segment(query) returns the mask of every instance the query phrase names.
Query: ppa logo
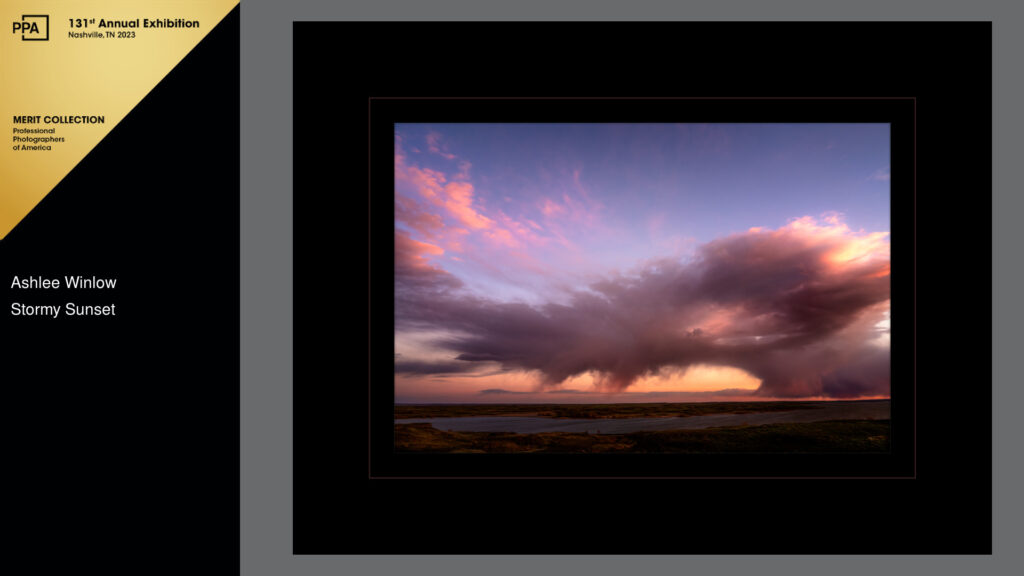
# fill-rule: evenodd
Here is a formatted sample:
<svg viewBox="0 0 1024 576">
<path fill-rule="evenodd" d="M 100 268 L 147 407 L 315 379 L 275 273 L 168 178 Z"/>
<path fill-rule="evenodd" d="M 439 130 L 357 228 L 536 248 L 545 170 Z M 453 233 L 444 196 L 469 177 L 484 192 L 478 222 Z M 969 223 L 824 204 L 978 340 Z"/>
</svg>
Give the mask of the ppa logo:
<svg viewBox="0 0 1024 576">
<path fill-rule="evenodd" d="M 13 22 L 13 34 L 21 33 L 21 39 L 24 41 L 48 41 L 49 18 L 48 15 L 22 15 L 21 20 Z"/>
</svg>

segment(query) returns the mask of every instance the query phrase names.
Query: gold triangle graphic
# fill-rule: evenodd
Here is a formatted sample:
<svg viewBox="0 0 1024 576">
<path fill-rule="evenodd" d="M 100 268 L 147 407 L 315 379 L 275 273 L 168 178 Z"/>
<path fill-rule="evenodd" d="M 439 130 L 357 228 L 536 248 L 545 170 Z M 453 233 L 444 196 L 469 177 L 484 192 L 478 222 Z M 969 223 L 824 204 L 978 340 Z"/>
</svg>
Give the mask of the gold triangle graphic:
<svg viewBox="0 0 1024 576">
<path fill-rule="evenodd" d="M 84 0 L 73 2 L 56 0 L 3 0 L 0 12 L 6 31 L 0 39 L 0 125 L 10 137 L 0 149 L 0 240 L 4 237 L 238 4 L 238 0 Z M 197 98 L 201 98 L 203 86 L 196 86 Z"/>
</svg>

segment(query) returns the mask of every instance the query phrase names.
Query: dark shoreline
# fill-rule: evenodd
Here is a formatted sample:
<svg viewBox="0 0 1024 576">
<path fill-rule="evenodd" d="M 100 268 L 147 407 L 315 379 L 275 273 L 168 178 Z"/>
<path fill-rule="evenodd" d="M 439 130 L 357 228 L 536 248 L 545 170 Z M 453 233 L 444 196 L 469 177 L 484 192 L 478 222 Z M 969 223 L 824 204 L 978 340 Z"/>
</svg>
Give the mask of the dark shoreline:
<svg viewBox="0 0 1024 576">
<path fill-rule="evenodd" d="M 660 418 L 702 416 L 716 414 L 742 414 L 835 408 L 843 406 L 871 406 L 892 403 L 889 399 L 834 401 L 796 401 L 661 403 L 572 404 L 559 404 L 555 403 L 539 404 L 518 403 L 502 404 L 395 404 L 394 417 L 396 421 L 411 419 L 479 417 L 494 416 L 503 416 L 580 419 Z"/>
</svg>

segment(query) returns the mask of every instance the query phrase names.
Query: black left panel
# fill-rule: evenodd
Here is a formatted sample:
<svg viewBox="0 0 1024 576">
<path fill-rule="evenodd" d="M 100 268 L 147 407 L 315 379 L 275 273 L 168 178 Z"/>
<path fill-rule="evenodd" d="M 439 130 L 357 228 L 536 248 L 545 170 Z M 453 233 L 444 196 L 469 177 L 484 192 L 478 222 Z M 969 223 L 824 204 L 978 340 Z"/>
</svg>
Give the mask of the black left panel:
<svg viewBox="0 0 1024 576">
<path fill-rule="evenodd" d="M 4 426 L 10 451 L 5 466 L 10 504 L 5 515 L 15 534 L 8 550 L 46 573 L 98 572 L 108 574 L 238 574 L 239 495 L 239 12 L 237 6 L 138 104 L 0 244 L 0 279 L 4 297 L 3 338 Z M 116 307 L 116 315 L 75 317 L 13 316 L 11 305 L 69 304 Z M 14 276 L 62 279 L 61 289 L 19 289 L 12 286 Z M 113 288 L 67 290 L 64 277 L 117 279 Z"/>
</svg>

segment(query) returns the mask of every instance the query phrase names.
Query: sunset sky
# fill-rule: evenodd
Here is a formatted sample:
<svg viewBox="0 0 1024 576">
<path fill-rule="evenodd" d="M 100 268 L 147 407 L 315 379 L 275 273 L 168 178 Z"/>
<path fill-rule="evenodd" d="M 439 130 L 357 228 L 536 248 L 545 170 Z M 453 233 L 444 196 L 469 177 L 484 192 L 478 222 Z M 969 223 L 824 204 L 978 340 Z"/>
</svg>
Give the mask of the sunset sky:
<svg viewBox="0 0 1024 576">
<path fill-rule="evenodd" d="M 888 124 L 396 124 L 395 135 L 395 402 L 620 402 L 878 398 L 889 396 L 890 221 Z"/>
</svg>

